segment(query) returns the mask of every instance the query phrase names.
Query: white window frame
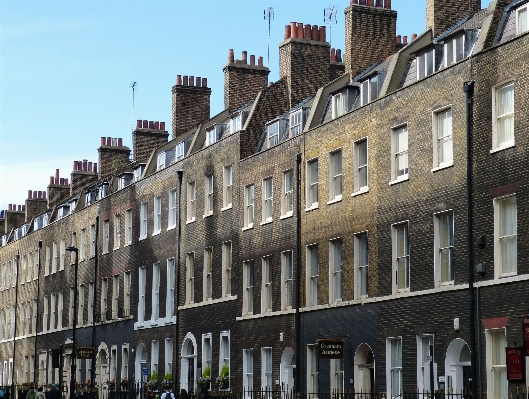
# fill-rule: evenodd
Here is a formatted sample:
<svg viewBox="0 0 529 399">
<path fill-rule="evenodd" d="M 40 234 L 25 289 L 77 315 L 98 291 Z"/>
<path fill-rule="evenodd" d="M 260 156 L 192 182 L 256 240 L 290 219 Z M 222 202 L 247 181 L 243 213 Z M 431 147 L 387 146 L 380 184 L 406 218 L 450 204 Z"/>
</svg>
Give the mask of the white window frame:
<svg viewBox="0 0 529 399">
<path fill-rule="evenodd" d="M 331 386 L 331 392 L 336 394 L 340 394 L 344 392 L 344 359 L 331 359 L 330 362 Z"/>
<path fill-rule="evenodd" d="M 79 284 L 78 290 L 78 307 L 77 322 L 80 327 L 84 324 L 84 318 L 85 298 L 85 288 L 84 284 Z"/>
<path fill-rule="evenodd" d="M 205 146 L 209 146 L 217 142 L 217 125 L 214 125 L 212 128 L 206 131 L 206 141 Z"/>
<path fill-rule="evenodd" d="M 52 245 L 52 257 L 51 272 L 52 274 L 57 272 L 58 256 L 58 247 L 56 242 L 53 242 Z M 13 278 L 13 286 L 15 283 L 16 279 Z M 14 272 L 13 275 L 14 277 Z"/>
<path fill-rule="evenodd" d="M 65 239 L 61 239 L 59 243 L 60 256 L 59 259 L 59 271 L 60 271 L 64 270 L 65 266 L 66 246 L 66 244 Z"/>
<path fill-rule="evenodd" d="M 140 204 L 140 235 L 139 240 L 142 240 L 147 238 L 147 229 L 148 227 L 147 223 L 148 207 L 148 203 L 145 201 Z"/>
<path fill-rule="evenodd" d="M 354 189 L 353 196 L 362 193 L 369 191 L 369 174 L 368 163 L 369 159 L 368 156 L 369 152 L 368 139 L 369 138 L 365 137 L 358 140 L 353 143 L 353 151 L 354 155 L 353 159 L 354 173 Z M 364 148 L 364 142 L 365 144 L 365 161 L 360 158 L 364 158 L 363 154 L 361 154 L 362 148 Z M 365 178 L 362 177 L 365 173 Z"/>
<path fill-rule="evenodd" d="M 157 166 L 156 171 L 159 171 L 165 169 L 166 157 L 166 153 L 165 151 L 160 153 L 157 156 Z"/>
<path fill-rule="evenodd" d="M 430 377 L 430 362 L 428 359 L 430 355 L 429 348 L 430 342 L 434 346 L 432 362 L 433 362 L 434 380 L 434 391 L 438 390 L 437 375 L 437 364 L 435 361 L 435 338 L 434 334 L 424 334 L 416 336 L 417 348 L 417 386 L 419 392 L 431 392 Z"/>
<path fill-rule="evenodd" d="M 452 166 L 454 162 L 453 155 L 453 124 L 452 105 L 432 111 L 434 112 L 432 114 L 433 164 L 434 171 L 437 168 L 442 168 Z"/>
<path fill-rule="evenodd" d="M 332 118 L 333 120 L 347 113 L 348 111 L 348 96 L 346 91 L 337 93 L 331 96 Z"/>
<path fill-rule="evenodd" d="M 243 390 L 246 392 L 254 390 L 253 375 L 254 365 L 253 366 L 254 358 L 254 351 L 252 347 L 248 349 L 243 349 Z"/>
<path fill-rule="evenodd" d="M 192 182 L 188 182 L 187 187 L 187 222 L 194 222 L 196 219 L 196 183 L 197 182 L 193 181 Z"/>
<path fill-rule="evenodd" d="M 410 260 L 409 229 L 409 221 L 404 221 L 398 223 L 392 224 L 391 228 L 392 246 L 392 255 L 393 285 L 393 293 L 396 294 L 402 292 L 410 292 Z M 403 228 L 405 252 L 400 254 L 398 250 L 399 239 L 399 231 Z M 404 278 L 404 282 L 402 282 L 399 273 L 400 268 L 398 264 L 400 260 L 405 260 L 404 269 L 405 274 Z"/>
<path fill-rule="evenodd" d="M 380 75 L 376 75 L 360 83 L 361 94 L 360 96 L 361 102 L 361 106 L 365 105 L 377 99 L 379 94 L 379 86 Z"/>
<path fill-rule="evenodd" d="M 101 279 L 101 293 L 100 308 L 100 312 L 101 316 L 100 320 L 107 320 L 107 316 L 106 318 L 108 307 L 108 278 L 106 277 Z"/>
<path fill-rule="evenodd" d="M 193 252 L 187 253 L 186 260 L 186 304 L 194 304 L 194 273 L 195 253 Z"/>
<path fill-rule="evenodd" d="M 176 188 L 169 190 L 168 197 L 168 225 L 167 230 L 170 230 L 176 227 L 177 219 L 177 193 Z"/>
<path fill-rule="evenodd" d="M 233 165 L 228 165 L 223 167 L 223 210 L 228 209 L 232 207 L 233 197 Z"/>
<path fill-rule="evenodd" d="M 178 161 L 184 158 L 185 154 L 185 143 L 183 142 L 181 142 L 177 144 L 175 149 L 176 153 L 176 161 Z"/>
<path fill-rule="evenodd" d="M 253 260 L 243 262 L 243 285 L 244 289 L 243 298 L 243 316 L 248 315 L 252 315 L 254 308 L 253 304 L 254 302 L 254 289 L 255 273 L 254 269 Z"/>
<path fill-rule="evenodd" d="M 159 234 L 161 232 L 162 220 L 162 216 L 161 195 L 159 195 L 154 197 L 153 210 L 153 231 L 152 236 Z"/>
<path fill-rule="evenodd" d="M 391 167 L 391 182 L 397 182 L 409 179 L 409 136 L 408 123 L 391 128 L 391 144 L 392 148 Z M 402 145 L 402 149 L 399 144 L 398 139 L 402 133 L 406 135 L 406 146 Z M 402 157 L 405 161 L 405 166 L 403 169 L 399 169 Z"/>
<path fill-rule="evenodd" d="M 455 37 L 445 41 L 444 48 L 444 59 L 443 63 L 445 67 L 449 67 L 449 66 L 462 60 L 465 58 L 465 36 L 466 35 L 462 34 Z M 460 52 L 457 50 L 461 50 Z"/>
<path fill-rule="evenodd" d="M 126 271 L 123 273 L 124 297 L 123 302 L 124 312 L 124 316 L 126 317 L 130 316 L 131 312 L 131 298 L 132 280 L 132 276 L 131 271 Z"/>
<path fill-rule="evenodd" d="M 84 261 L 86 258 L 86 229 L 84 228 L 81 229 L 80 238 L 79 255 L 80 261 Z"/>
<path fill-rule="evenodd" d="M 231 347 L 230 341 L 230 331 L 220 331 L 219 350 L 219 376 L 224 365 L 228 366 L 230 373 L 230 378 L 231 376 L 230 351 L 231 350 L 230 345 Z M 228 390 L 231 388 L 226 388 L 224 389 Z M 220 390 L 225 390 L 221 388 Z M 229 387 L 229 381 L 228 384 Z"/>
<path fill-rule="evenodd" d="M 151 343 L 151 373 L 158 373 L 159 371 L 159 341 L 157 340 L 152 340 Z"/>
<path fill-rule="evenodd" d="M 125 212 L 125 244 L 123 245 L 127 246 L 132 244 L 132 233 L 133 219 L 132 210 L 128 208 Z"/>
<path fill-rule="evenodd" d="M 319 171 L 318 158 L 314 158 L 306 161 L 306 209 L 309 210 L 314 209 L 319 207 L 318 196 L 319 175 Z"/>
<path fill-rule="evenodd" d="M 486 359 L 487 381 L 487 398 L 508 399 L 508 394 L 507 369 L 506 364 L 506 354 L 505 347 L 507 346 L 506 333 L 506 328 L 501 328 L 497 329 L 489 329 L 485 330 L 486 346 Z"/>
<path fill-rule="evenodd" d="M 343 179 L 342 152 L 342 148 L 331 151 L 329 154 L 329 203 L 330 203 L 342 200 L 343 184 Z"/>
<path fill-rule="evenodd" d="M 341 301 L 343 296 L 343 243 L 341 238 L 335 238 L 329 241 L 329 303 L 333 303 Z"/>
<path fill-rule="evenodd" d="M 281 290 L 281 309 L 286 310 L 291 309 L 293 305 L 294 274 L 293 259 L 293 251 L 283 251 L 281 258 L 282 281 Z"/>
<path fill-rule="evenodd" d="M 255 187 L 254 183 L 249 185 L 245 186 L 244 195 L 244 205 L 245 203 L 244 212 L 244 228 L 252 228 L 254 223 L 254 219 L 255 213 L 254 215 L 255 193 Z"/>
<path fill-rule="evenodd" d="M 234 133 L 242 129 L 242 113 L 238 113 L 238 114 L 234 116 L 231 120 L 231 132 Z"/>
<path fill-rule="evenodd" d="M 261 293 L 261 313 L 268 313 L 272 311 L 273 303 L 273 267 L 272 256 L 266 256 L 262 258 L 262 275 L 261 282 L 262 280 Z"/>
<path fill-rule="evenodd" d="M 114 215 L 114 228 L 113 249 L 119 249 L 121 244 L 121 229 L 120 216 L 121 216 L 119 213 Z"/>
<path fill-rule="evenodd" d="M 452 210 L 448 210 L 434 214 L 434 254 L 435 276 L 435 283 L 436 287 L 444 285 L 453 285 L 455 276 L 454 261 L 454 216 Z M 442 220 L 448 216 L 448 224 L 449 228 L 448 235 L 449 243 L 442 243 L 443 235 L 441 229 L 443 227 Z M 448 270 L 444 270 L 443 263 L 443 253 L 448 253 Z"/>
<path fill-rule="evenodd" d="M 267 136 L 267 144 L 268 148 L 269 148 L 278 144 L 279 144 L 280 128 L 280 121 L 278 120 L 266 126 Z"/>
<path fill-rule="evenodd" d="M 272 347 L 262 347 L 261 350 L 261 389 L 266 397 L 271 396 L 272 386 L 273 386 L 272 371 Z"/>
<path fill-rule="evenodd" d="M 386 339 L 386 375 L 387 397 L 392 398 L 398 397 L 402 392 L 403 388 L 402 369 L 402 337 L 390 337 Z M 396 361 L 392 361 L 394 348 L 400 351 L 400 359 L 393 359 Z M 398 386 L 394 386 L 392 376 L 394 374 L 396 374 L 396 378 L 398 382 Z M 397 348 L 392 345 L 394 341 Z"/>
<path fill-rule="evenodd" d="M 103 244 L 102 253 L 106 255 L 109 251 L 109 243 L 110 237 L 109 239 L 110 233 L 110 222 L 108 219 L 103 221 Z"/>
<path fill-rule="evenodd" d="M 143 326 L 145 321 L 146 289 L 146 281 L 147 277 L 146 272 L 146 267 L 142 265 L 139 269 L 138 278 L 138 283 L 139 287 L 138 292 L 138 315 L 137 317 L 138 321 L 138 325 Z"/>
<path fill-rule="evenodd" d="M 90 281 L 88 288 L 88 306 L 87 319 L 87 323 L 90 324 L 93 322 L 93 312 L 95 304 L 94 287 L 94 283 Z"/>
<path fill-rule="evenodd" d="M 172 321 L 174 314 L 175 285 L 175 258 L 167 258 L 166 279 L 166 310 L 165 314 L 166 322 Z"/>
<path fill-rule="evenodd" d="M 294 174 L 293 170 L 288 170 L 283 172 L 283 178 L 282 180 L 283 186 L 281 206 L 281 213 L 282 217 L 289 217 L 293 215 L 294 186 Z"/>
<path fill-rule="evenodd" d="M 264 179 L 262 185 L 262 223 L 271 222 L 273 219 L 273 177 L 270 176 Z"/>
<path fill-rule="evenodd" d="M 492 142 L 492 152 L 511 147 L 515 145 L 515 130 L 514 126 L 515 106 L 515 90 L 514 81 L 508 81 L 496 86 L 492 87 L 492 110 L 493 114 L 492 119 L 492 129 L 493 133 Z M 512 110 L 503 113 L 499 110 L 500 104 L 499 98 L 503 90 L 511 90 L 512 87 Z M 499 136 L 500 132 L 500 121 L 511 120 L 512 132 L 510 128 L 508 133 L 512 138 L 501 140 Z"/>
<path fill-rule="evenodd" d="M 213 342 L 212 333 L 205 333 L 207 334 L 202 334 L 202 370 L 210 366 L 210 371 L 213 367 L 212 360 L 213 347 L 212 342 Z"/>
<path fill-rule="evenodd" d="M 213 209 L 214 201 L 213 203 L 214 189 L 214 177 L 211 173 L 211 175 L 206 175 L 205 178 L 205 191 L 204 212 L 204 216 L 212 215 L 213 213 Z"/>
<path fill-rule="evenodd" d="M 119 274 L 115 274 L 117 275 L 113 275 L 112 288 L 112 317 L 113 319 L 117 319 L 119 315 L 119 309 L 120 287 L 120 278 Z"/>
<path fill-rule="evenodd" d="M 519 35 L 528 31 L 529 29 L 529 6 L 526 5 L 521 7 L 516 10 L 516 29 L 517 35 Z M 525 26 L 521 20 L 520 14 L 524 13 L 525 15 Z"/>
<path fill-rule="evenodd" d="M 152 285 L 151 290 L 152 288 L 151 307 L 151 325 L 158 323 L 159 318 L 160 296 L 160 266 L 159 262 L 154 262 L 152 270 L 153 271 L 152 278 Z"/>
<path fill-rule="evenodd" d="M 222 298 L 231 296 L 231 285 L 232 263 L 232 241 L 228 241 L 223 243 L 222 248 Z"/>
<path fill-rule="evenodd" d="M 313 398 L 316 399 L 318 398 L 319 388 L 319 368 L 318 349 L 318 345 L 309 344 L 307 347 L 307 368 L 306 366 L 307 374 L 307 393 L 312 393 L 314 394 Z"/>
<path fill-rule="evenodd" d="M 213 276 L 213 247 L 208 247 L 204 249 L 204 258 L 203 281 L 203 302 L 210 301 L 213 299 L 213 284 L 212 280 Z"/>
<path fill-rule="evenodd" d="M 306 263 L 307 267 L 306 280 L 306 290 L 307 294 L 306 301 L 306 306 L 318 306 L 318 301 L 319 259 L 319 249 L 317 244 L 306 245 Z"/>
<path fill-rule="evenodd" d="M 368 231 L 354 233 L 354 268 L 356 284 L 355 285 L 355 299 L 365 298 L 369 296 L 369 236 Z M 365 253 L 365 256 L 360 255 Z"/>
<path fill-rule="evenodd" d="M 301 108 L 290 113 L 289 118 L 290 123 L 289 124 L 290 138 L 294 137 L 302 133 L 303 129 L 303 109 Z"/>
<path fill-rule="evenodd" d="M 506 196 L 493 199 L 494 213 L 494 274 L 496 279 L 511 276 L 517 275 L 517 203 L 516 194 Z M 514 231 L 503 232 L 502 229 L 504 210 L 503 209 L 507 201 L 514 201 L 515 207 L 515 219 Z M 508 269 L 505 261 L 504 260 L 507 250 L 507 241 L 514 241 L 516 248 L 514 251 L 514 270 Z"/>
<path fill-rule="evenodd" d="M 416 57 L 417 63 L 417 80 L 422 79 L 436 72 L 435 63 L 435 48 L 425 52 Z M 430 59 L 431 61 L 431 72 L 428 68 Z M 431 53 L 431 58 L 427 56 Z"/>
</svg>

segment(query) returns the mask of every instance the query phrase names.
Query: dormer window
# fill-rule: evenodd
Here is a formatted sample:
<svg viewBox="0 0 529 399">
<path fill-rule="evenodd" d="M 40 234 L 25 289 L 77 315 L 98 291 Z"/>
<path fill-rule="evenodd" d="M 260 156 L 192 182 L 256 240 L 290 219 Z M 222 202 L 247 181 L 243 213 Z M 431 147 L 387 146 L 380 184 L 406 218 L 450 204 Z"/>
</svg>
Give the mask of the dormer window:
<svg viewBox="0 0 529 399">
<path fill-rule="evenodd" d="M 267 131 L 268 147 L 271 147 L 278 144 L 279 140 L 279 121 L 276 121 L 276 122 L 272 124 L 267 127 Z"/>
<path fill-rule="evenodd" d="M 158 154 L 157 161 L 157 171 L 162 170 L 165 168 L 166 158 L 166 153 L 164 152 L 162 152 Z"/>
<path fill-rule="evenodd" d="M 68 215 L 70 211 L 70 206 L 67 204 L 63 204 L 65 205 L 61 205 L 58 209 L 57 219 L 60 219 Z"/>
<path fill-rule="evenodd" d="M 43 224 L 43 220 L 42 217 L 41 217 L 34 219 L 34 231 L 41 229 Z"/>
<path fill-rule="evenodd" d="M 348 109 L 347 92 L 343 91 L 332 96 L 332 118 L 334 119 L 339 117 L 347 113 Z"/>
<path fill-rule="evenodd" d="M 69 212 L 70 214 L 74 212 L 76 208 L 77 203 L 77 199 L 76 199 L 69 201 L 70 210 Z"/>
<path fill-rule="evenodd" d="M 379 91 L 379 83 L 380 77 L 378 75 L 368 79 L 361 83 L 361 105 L 364 105 L 377 99 Z"/>
<path fill-rule="evenodd" d="M 28 230 L 30 225 L 28 224 L 24 224 L 21 228 L 21 235 L 23 236 L 27 235 Z"/>
<path fill-rule="evenodd" d="M 184 142 L 183 142 L 176 144 L 176 161 L 178 161 L 184 158 L 184 154 L 185 146 Z"/>
<path fill-rule="evenodd" d="M 49 218 L 49 214 L 47 213 L 42 216 L 42 227 L 46 227 L 48 224 Z"/>
<path fill-rule="evenodd" d="M 213 144 L 219 140 L 222 136 L 226 129 L 227 124 L 216 124 L 207 129 L 206 134 L 206 142 L 205 146 L 209 146 Z"/>
<path fill-rule="evenodd" d="M 517 32 L 518 35 L 528 31 L 529 29 L 529 6 L 527 5 L 517 10 L 517 16 L 516 20 Z"/>
<path fill-rule="evenodd" d="M 124 188 L 130 184 L 133 178 L 133 174 L 131 173 L 125 173 L 121 175 L 119 181 L 119 189 L 123 189 Z"/>
<path fill-rule="evenodd" d="M 1 243 L 3 247 L 4 246 L 7 245 L 7 237 L 8 239 L 7 235 L 3 235 L 1 239 Z"/>
<path fill-rule="evenodd" d="M 464 57 L 464 35 L 460 35 L 445 42 L 444 49 L 445 61 L 444 65 L 447 67 L 457 62 L 461 61 Z"/>
<path fill-rule="evenodd" d="M 435 51 L 436 50 L 432 49 L 422 54 L 417 57 L 417 80 L 422 79 L 434 73 L 435 68 L 434 63 L 435 55 Z"/>
<path fill-rule="evenodd" d="M 134 181 L 136 182 L 140 180 L 143 173 L 144 167 L 145 169 L 145 164 L 141 164 L 141 165 L 134 169 Z"/>
<path fill-rule="evenodd" d="M 96 191 L 93 189 L 92 189 L 86 193 L 86 198 L 85 202 L 86 206 L 88 206 L 95 202 L 97 198 L 97 191 Z"/>
<path fill-rule="evenodd" d="M 293 137 L 298 135 L 302 133 L 303 127 L 303 114 L 302 109 L 299 109 L 290 113 L 290 137 Z"/>
<path fill-rule="evenodd" d="M 238 131 L 242 129 L 242 113 L 239 113 L 231 119 L 231 132 L 233 133 Z"/>
<path fill-rule="evenodd" d="M 105 197 L 106 197 L 107 193 L 108 184 L 106 182 L 99 187 L 98 198 L 99 200 Z"/>
</svg>

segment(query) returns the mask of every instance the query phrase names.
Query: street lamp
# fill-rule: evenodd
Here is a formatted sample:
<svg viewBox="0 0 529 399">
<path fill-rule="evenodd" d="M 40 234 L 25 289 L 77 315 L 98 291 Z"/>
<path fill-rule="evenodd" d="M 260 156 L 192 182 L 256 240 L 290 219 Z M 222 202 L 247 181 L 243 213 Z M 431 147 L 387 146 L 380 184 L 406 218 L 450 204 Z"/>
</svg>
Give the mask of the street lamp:
<svg viewBox="0 0 529 399">
<path fill-rule="evenodd" d="M 73 317 L 73 338 L 71 360 L 71 368 L 70 391 L 70 399 L 75 399 L 75 385 L 76 363 L 76 336 L 77 318 L 74 310 Z M 73 307 L 75 311 L 77 308 L 77 284 L 78 262 L 78 255 L 79 249 L 76 247 L 70 246 L 65 248 L 67 251 L 75 253 L 74 274 L 74 296 L 73 300 L 74 302 Z"/>
</svg>

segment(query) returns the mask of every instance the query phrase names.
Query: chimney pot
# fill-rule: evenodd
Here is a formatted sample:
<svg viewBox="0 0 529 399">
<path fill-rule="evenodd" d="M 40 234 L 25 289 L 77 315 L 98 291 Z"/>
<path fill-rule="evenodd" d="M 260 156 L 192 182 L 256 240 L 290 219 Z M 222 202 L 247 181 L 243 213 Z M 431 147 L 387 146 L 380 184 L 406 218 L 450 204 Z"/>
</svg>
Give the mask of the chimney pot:
<svg viewBox="0 0 529 399">
<path fill-rule="evenodd" d="M 381 8 L 383 7 L 383 0 L 376 0 L 375 6 Z"/>
<path fill-rule="evenodd" d="M 93 172 L 96 173 L 97 173 L 97 163 L 93 163 Z"/>
<path fill-rule="evenodd" d="M 309 24 L 305 24 L 304 29 L 304 39 L 312 39 L 311 25 Z"/>
<path fill-rule="evenodd" d="M 402 36 L 398 35 L 396 37 L 396 43 L 399 44 L 401 43 L 401 37 Z"/>
<path fill-rule="evenodd" d="M 183 77 L 183 86 L 188 86 L 188 77 L 189 76 L 185 75 Z"/>
<path fill-rule="evenodd" d="M 33 198 L 36 199 L 41 197 L 37 194 L 40 192 L 36 191 L 33 191 Z"/>
<path fill-rule="evenodd" d="M 83 162 L 83 170 L 86 171 L 87 171 L 87 168 L 88 160 L 84 159 L 82 162 Z"/>
<path fill-rule="evenodd" d="M 67 185 L 69 185 L 69 179 L 67 178 L 64 179 L 64 184 Z"/>
<path fill-rule="evenodd" d="M 32 190 L 28 190 L 28 197 L 26 198 L 31 199 L 32 199 Z"/>
<path fill-rule="evenodd" d="M 342 62 L 341 51 L 340 49 L 336 49 L 336 61 L 338 62 Z"/>
<path fill-rule="evenodd" d="M 336 49 L 332 48 L 330 50 L 330 61 L 332 62 L 336 62 L 336 55 L 335 50 Z"/>
<path fill-rule="evenodd" d="M 320 26 L 319 29 L 319 41 L 324 42 L 326 42 L 326 27 L 324 26 Z"/>
<path fill-rule="evenodd" d="M 416 39 L 417 38 L 417 34 L 415 33 L 413 33 L 411 37 L 411 39 L 412 41 Z"/>
<path fill-rule="evenodd" d="M 177 75 L 176 78 L 176 85 L 180 86 L 182 83 L 182 77 L 181 75 Z"/>
<path fill-rule="evenodd" d="M 12 209 L 12 204 L 8 204 L 8 210 L 11 211 Z"/>
<path fill-rule="evenodd" d="M 196 77 L 196 87 L 201 87 L 201 79 L 200 77 Z"/>
<path fill-rule="evenodd" d="M 242 60 L 244 64 L 247 64 L 247 51 L 242 51 Z"/>
<path fill-rule="evenodd" d="M 253 65 L 251 66 L 255 65 L 255 55 L 250 55 L 250 65 Z"/>
<path fill-rule="evenodd" d="M 160 122 L 156 121 L 154 123 L 154 128 L 157 130 L 159 130 L 159 123 Z"/>
<path fill-rule="evenodd" d="M 18 205 L 18 210 L 19 212 L 22 211 L 22 205 Z"/>
<path fill-rule="evenodd" d="M 207 86 L 207 78 L 202 78 L 202 87 L 206 88 Z"/>
<path fill-rule="evenodd" d="M 25 211 L 25 205 L 22 205 L 22 211 Z"/>
<path fill-rule="evenodd" d="M 358 4 L 358 0 L 350 0 L 350 4 Z"/>
<path fill-rule="evenodd" d="M 148 120 L 143 120 L 143 128 L 148 128 Z"/>
<path fill-rule="evenodd" d="M 195 76 L 189 76 L 189 86 L 193 87 L 195 82 L 194 77 Z"/>
<path fill-rule="evenodd" d="M 111 140 L 112 146 L 117 146 L 117 138 L 112 138 Z"/>
<path fill-rule="evenodd" d="M 42 199 L 46 199 L 47 197 L 47 193 L 48 192 L 44 191 L 42 193 Z"/>
<path fill-rule="evenodd" d="M 62 185 L 64 185 L 64 178 L 60 178 L 59 180 L 59 184 Z"/>
<path fill-rule="evenodd" d="M 292 22 L 290 23 L 291 29 L 291 33 L 290 37 L 293 38 L 297 38 L 297 33 L 296 22 Z"/>
<path fill-rule="evenodd" d="M 112 146 L 112 139 L 111 137 L 107 137 L 107 146 Z"/>
<path fill-rule="evenodd" d="M 407 43 L 407 36 L 403 36 L 402 38 L 402 42 L 405 46 Z"/>
<path fill-rule="evenodd" d="M 53 185 L 55 181 L 55 180 L 53 176 L 50 176 L 50 183 L 48 184 Z"/>
<path fill-rule="evenodd" d="M 121 147 L 123 146 L 123 143 L 122 140 L 123 142 L 122 138 L 118 138 L 118 146 Z"/>
<path fill-rule="evenodd" d="M 149 129 L 154 129 L 154 122 L 153 121 L 149 121 Z"/>
<path fill-rule="evenodd" d="M 384 8 L 389 9 L 391 9 L 391 0 L 384 0 Z"/>
<path fill-rule="evenodd" d="M 140 128 L 142 128 L 142 122 L 141 120 L 137 120 L 137 129 Z"/>
<path fill-rule="evenodd" d="M 311 30 L 311 40 L 318 41 L 319 41 L 319 29 L 318 25 L 312 25 Z"/>
<path fill-rule="evenodd" d="M 73 171 L 77 171 L 77 161 L 73 161 Z"/>
<path fill-rule="evenodd" d="M 264 57 L 260 56 L 258 58 L 258 66 L 263 67 L 263 58 Z"/>
<path fill-rule="evenodd" d="M 234 63 L 234 53 L 233 49 L 229 49 L 228 52 L 228 63 Z"/>
<path fill-rule="evenodd" d="M 298 39 L 303 39 L 304 37 L 303 27 L 303 23 L 297 23 L 297 31 L 296 35 Z"/>
<path fill-rule="evenodd" d="M 160 130 L 163 130 L 164 132 L 165 128 L 165 122 L 160 122 Z"/>
<path fill-rule="evenodd" d="M 59 178 L 59 169 L 56 169 L 55 176 L 56 184 L 58 184 Z"/>
<path fill-rule="evenodd" d="M 374 5 L 374 0 L 367 0 L 367 6 L 373 7 Z"/>
<path fill-rule="evenodd" d="M 104 146 L 106 143 L 106 139 L 105 137 L 101 137 L 101 146 Z"/>
<path fill-rule="evenodd" d="M 291 34 L 291 29 L 290 25 L 286 25 L 285 27 L 284 36 L 284 40 L 288 40 L 290 38 Z"/>
</svg>

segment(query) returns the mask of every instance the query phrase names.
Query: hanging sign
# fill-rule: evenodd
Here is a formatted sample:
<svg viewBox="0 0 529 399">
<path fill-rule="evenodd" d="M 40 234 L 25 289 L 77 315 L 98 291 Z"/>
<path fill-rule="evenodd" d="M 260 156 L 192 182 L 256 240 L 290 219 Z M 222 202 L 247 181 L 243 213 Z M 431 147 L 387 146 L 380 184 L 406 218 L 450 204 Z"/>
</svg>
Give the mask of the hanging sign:
<svg viewBox="0 0 529 399">
<path fill-rule="evenodd" d="M 510 381 L 522 382 L 525 381 L 523 347 L 506 347 L 506 354 L 507 376 L 507 380 Z"/>
<path fill-rule="evenodd" d="M 92 347 L 77 347 L 77 351 L 76 349 L 78 359 L 92 359 L 93 357 L 94 348 Z"/>
<path fill-rule="evenodd" d="M 344 359 L 344 341 L 342 340 L 322 339 L 317 341 L 318 343 L 318 357 L 328 359 Z"/>
</svg>

